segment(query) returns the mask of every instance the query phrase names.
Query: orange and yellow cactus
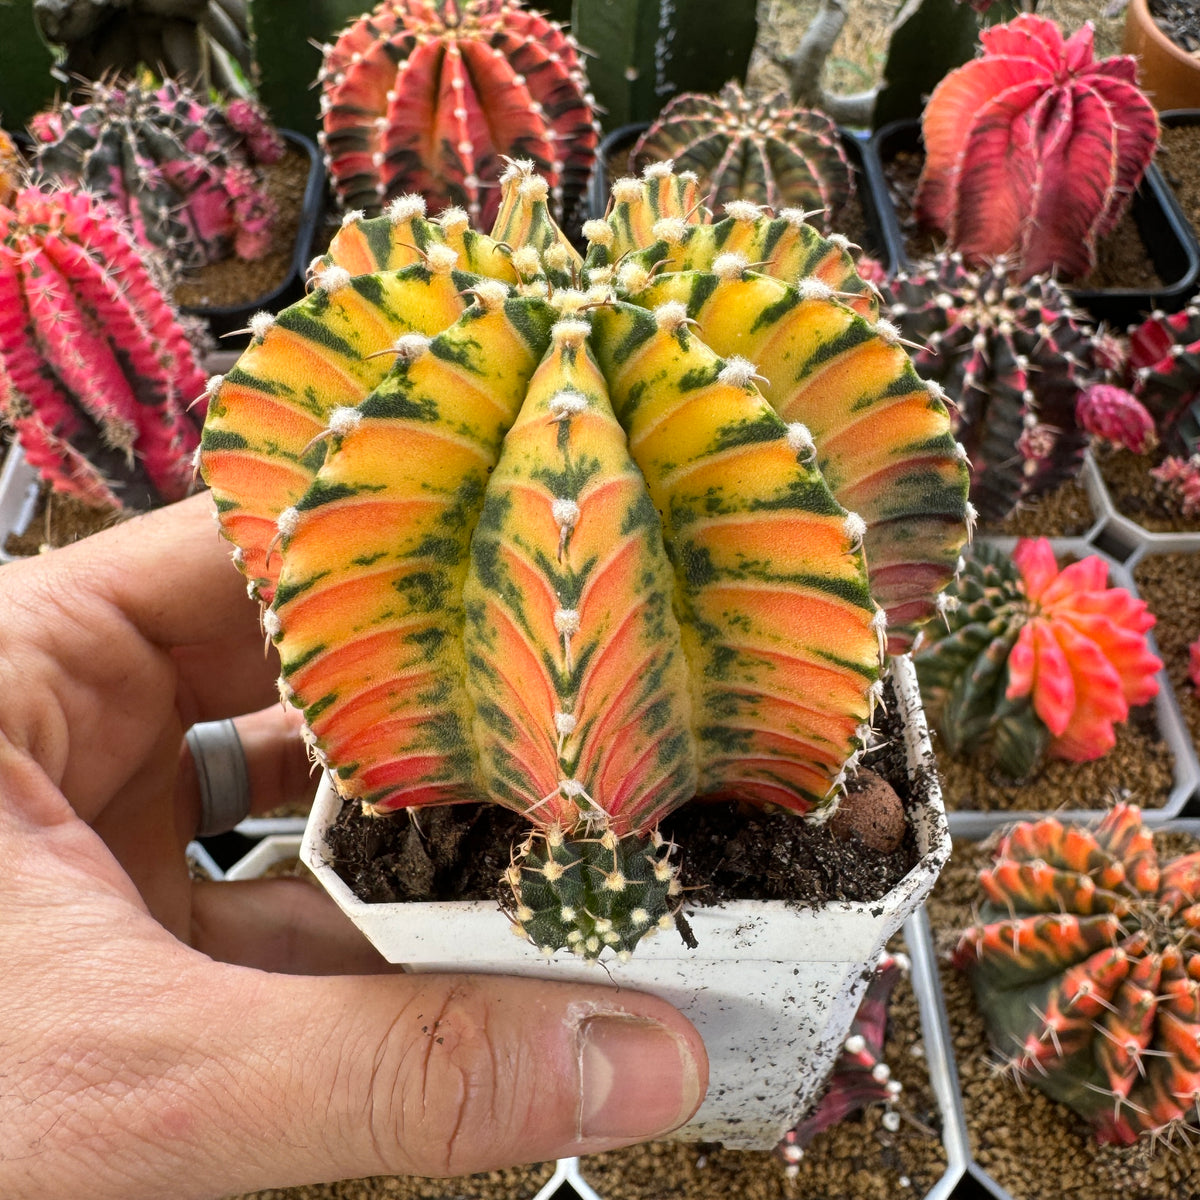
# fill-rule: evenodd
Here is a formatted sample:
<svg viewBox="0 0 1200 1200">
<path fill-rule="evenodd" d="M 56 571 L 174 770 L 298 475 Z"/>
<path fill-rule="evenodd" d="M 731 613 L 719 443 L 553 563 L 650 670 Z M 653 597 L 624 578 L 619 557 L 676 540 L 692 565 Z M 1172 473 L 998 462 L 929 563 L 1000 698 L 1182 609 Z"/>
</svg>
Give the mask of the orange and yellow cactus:
<svg viewBox="0 0 1200 1200">
<path fill-rule="evenodd" d="M 509 873 L 514 921 L 543 950 L 626 954 L 647 930 L 669 923 L 679 885 L 656 823 L 698 793 L 774 804 L 802 814 L 828 806 L 866 734 L 888 635 L 902 649 L 951 575 L 967 530 L 967 474 L 943 405 L 920 380 L 845 251 L 807 226 L 736 203 L 714 224 L 689 179 L 662 167 L 618 184 L 609 218 L 585 225 L 590 251 L 581 260 L 549 217 L 547 182 L 517 162 L 506 171 L 499 217 L 490 236 L 473 231 L 461 209 L 426 220 L 422 200 L 405 196 L 376 219 L 349 218 L 314 271 L 311 295 L 274 318 L 256 318 L 252 346 L 211 392 L 200 466 L 283 661 L 282 695 L 303 710 L 314 754 L 331 768 L 341 794 L 376 815 L 423 804 L 492 800 L 526 815 L 535 830 Z"/>
</svg>

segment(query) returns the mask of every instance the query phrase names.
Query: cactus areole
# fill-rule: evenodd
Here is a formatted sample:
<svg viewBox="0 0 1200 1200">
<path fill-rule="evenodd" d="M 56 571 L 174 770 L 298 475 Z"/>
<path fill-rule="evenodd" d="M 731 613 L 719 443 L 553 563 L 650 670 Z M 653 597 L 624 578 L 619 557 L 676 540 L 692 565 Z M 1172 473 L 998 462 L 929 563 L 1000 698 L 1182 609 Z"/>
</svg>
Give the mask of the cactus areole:
<svg viewBox="0 0 1200 1200">
<path fill-rule="evenodd" d="M 807 225 L 735 203 L 716 224 L 700 204 L 695 179 L 662 166 L 616 184 L 609 218 L 584 226 L 591 246 L 582 261 L 549 217 L 546 180 L 516 162 L 503 175 L 501 209 L 491 237 L 473 231 L 461 209 L 427 220 L 420 197 L 400 198 L 378 219 L 348 218 L 313 275 L 311 295 L 275 318 L 257 319 L 252 344 L 228 375 L 212 381 L 200 466 L 282 659 L 282 695 L 303 711 L 315 757 L 329 766 L 340 792 L 376 815 L 415 805 L 492 800 L 526 815 L 534 829 L 509 870 L 513 920 L 544 952 L 627 953 L 646 931 L 669 924 L 678 893 L 672 850 L 655 832 L 659 819 L 697 794 L 775 805 L 802 814 L 829 808 L 866 736 L 886 641 L 902 650 L 950 577 L 966 534 L 967 474 L 943 405 L 919 378 L 846 253 Z"/>
</svg>

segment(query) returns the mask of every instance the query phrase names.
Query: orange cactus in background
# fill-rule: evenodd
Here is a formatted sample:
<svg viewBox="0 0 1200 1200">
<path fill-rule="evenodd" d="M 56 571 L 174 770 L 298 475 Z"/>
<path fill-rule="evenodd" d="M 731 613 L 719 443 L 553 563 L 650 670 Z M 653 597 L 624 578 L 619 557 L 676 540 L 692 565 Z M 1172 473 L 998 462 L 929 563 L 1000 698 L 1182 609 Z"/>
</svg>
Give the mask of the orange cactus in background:
<svg viewBox="0 0 1200 1200">
<path fill-rule="evenodd" d="M 1048 750 L 1055 757 L 1084 762 L 1104 755 L 1115 743 L 1114 722 L 1126 720 L 1131 706 L 1146 703 L 1158 693 L 1156 674 L 1164 665 L 1149 649 L 1144 635 L 1156 623 L 1145 602 L 1121 588 L 1108 588 L 1108 569 L 1101 558 L 1091 555 L 1060 570 L 1048 539 L 1023 539 L 1013 552 L 1031 608 L 1031 618 L 1020 632 L 1008 661 L 1009 677 L 1006 699 L 1031 696 L 1034 710 L 1052 734 Z"/>
</svg>

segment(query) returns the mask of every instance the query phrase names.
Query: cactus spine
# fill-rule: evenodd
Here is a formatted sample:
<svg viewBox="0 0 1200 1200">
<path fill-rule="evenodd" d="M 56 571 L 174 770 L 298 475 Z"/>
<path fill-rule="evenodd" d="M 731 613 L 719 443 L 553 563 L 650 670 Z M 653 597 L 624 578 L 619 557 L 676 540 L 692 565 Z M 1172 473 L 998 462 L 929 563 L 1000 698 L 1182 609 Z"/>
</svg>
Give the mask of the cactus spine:
<svg viewBox="0 0 1200 1200">
<path fill-rule="evenodd" d="M 492 236 L 472 231 L 461 208 L 427 220 L 421 198 L 400 198 L 379 219 L 349 217 L 314 274 L 312 295 L 261 326 L 236 367 L 213 389 L 201 467 L 281 655 L 283 696 L 304 710 L 316 756 L 331 766 L 342 794 L 377 814 L 422 804 L 491 799 L 526 815 L 536 830 L 510 870 L 513 921 L 546 952 L 628 953 L 639 936 L 668 922 L 677 901 L 671 852 L 654 834 L 658 820 L 700 791 L 810 812 L 828 805 L 866 731 L 888 629 L 902 642 L 931 611 L 965 538 L 966 478 L 943 408 L 922 384 L 845 252 L 810 228 L 740 204 L 712 224 L 691 180 L 661 167 L 617 184 L 611 217 L 584 226 L 590 249 L 582 262 L 550 219 L 548 181 L 520 162 L 506 172 Z"/>
<path fill-rule="evenodd" d="M 0 206 L 0 414 L 10 423 L 32 466 L 57 488 L 93 504 L 139 509 L 181 498 L 189 490 L 202 413 L 188 407 L 204 392 L 204 379 L 183 329 L 143 261 L 144 254 L 101 201 L 88 195 L 24 188 Z"/>
</svg>

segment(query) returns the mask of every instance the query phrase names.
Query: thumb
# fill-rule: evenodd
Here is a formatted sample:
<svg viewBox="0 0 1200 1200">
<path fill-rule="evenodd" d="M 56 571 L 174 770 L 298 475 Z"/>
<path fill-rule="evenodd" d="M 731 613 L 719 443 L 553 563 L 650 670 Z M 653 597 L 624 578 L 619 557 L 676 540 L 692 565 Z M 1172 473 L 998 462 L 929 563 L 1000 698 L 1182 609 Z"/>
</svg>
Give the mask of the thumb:
<svg viewBox="0 0 1200 1200">
<path fill-rule="evenodd" d="M 707 1059 L 699 1034 L 676 1009 L 652 996 L 604 987 L 481 975 L 410 975 L 390 978 L 260 978 L 251 1024 L 256 1062 L 267 1056 L 276 1066 L 253 1080 L 257 1095 L 243 1095 L 243 1108 L 267 1118 L 260 1130 L 228 1129 L 225 1136 L 250 1142 L 246 1152 L 274 1152 L 268 1183 L 376 1174 L 461 1175 L 509 1165 L 606 1150 L 667 1133 L 693 1116 L 707 1085 Z M 304 1018 L 299 1038 L 288 1013 Z M 263 1174 L 249 1184 L 262 1187 Z"/>
</svg>

